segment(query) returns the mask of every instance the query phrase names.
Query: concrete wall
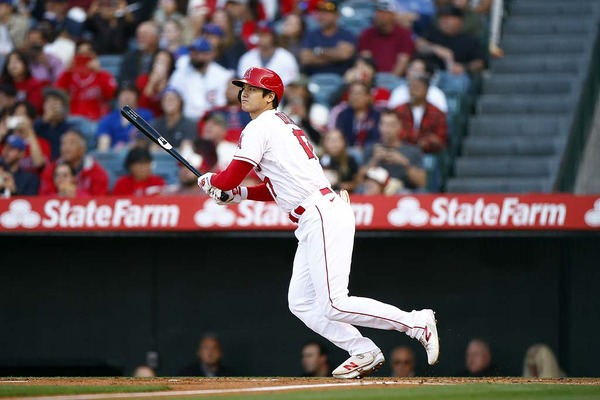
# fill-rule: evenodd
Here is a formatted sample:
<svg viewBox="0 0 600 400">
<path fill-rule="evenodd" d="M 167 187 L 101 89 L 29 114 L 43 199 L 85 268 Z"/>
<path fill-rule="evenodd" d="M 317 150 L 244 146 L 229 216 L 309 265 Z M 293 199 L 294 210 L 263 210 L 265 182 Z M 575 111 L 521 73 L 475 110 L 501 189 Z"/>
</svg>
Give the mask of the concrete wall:
<svg viewBox="0 0 600 400">
<path fill-rule="evenodd" d="M 147 351 L 157 350 L 160 357 L 159 375 L 175 375 L 180 368 L 193 361 L 198 339 L 206 331 L 218 331 L 223 341 L 226 364 L 242 376 L 300 375 L 300 349 L 304 341 L 318 337 L 287 310 L 287 289 L 296 242 L 291 233 L 276 237 L 151 236 L 145 237 L 2 236 L 0 242 L 3 257 L 0 282 L 0 375 L 54 374 L 85 375 L 130 374 L 135 365 L 145 363 Z M 600 347 L 594 338 L 600 329 L 600 297 L 596 291 L 600 278 L 600 235 L 530 237 L 503 235 L 452 237 L 452 235 L 357 236 L 350 290 L 352 295 L 372 297 L 407 310 L 433 307 L 437 312 L 442 348 L 440 364 L 427 369 L 425 353 L 418 342 L 396 332 L 360 328 L 362 332 L 377 342 L 387 355 L 395 345 L 408 344 L 415 349 L 421 374 L 451 376 L 464 369 L 464 349 L 469 338 L 482 337 L 489 340 L 498 365 L 506 375 L 521 375 L 523 353 L 531 343 L 546 342 L 556 351 L 569 376 L 599 376 Z M 330 355 L 334 367 L 348 355 L 330 344 Z M 390 372 L 387 364 L 379 373 L 382 377 Z"/>
</svg>

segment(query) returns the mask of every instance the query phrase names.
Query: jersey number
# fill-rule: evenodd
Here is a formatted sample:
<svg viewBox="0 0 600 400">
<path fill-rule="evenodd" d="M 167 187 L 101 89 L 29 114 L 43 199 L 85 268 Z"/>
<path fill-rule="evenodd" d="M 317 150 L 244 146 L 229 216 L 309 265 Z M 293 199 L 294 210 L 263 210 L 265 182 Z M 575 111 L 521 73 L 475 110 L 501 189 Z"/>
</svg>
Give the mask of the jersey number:
<svg viewBox="0 0 600 400">
<path fill-rule="evenodd" d="M 301 129 L 293 129 L 292 131 L 294 135 L 297 139 L 300 145 L 301 145 L 310 160 L 311 159 L 316 158 L 313 147 Z M 279 112 L 275 114 L 285 123 L 288 124 L 295 124 L 288 116 Z"/>
</svg>

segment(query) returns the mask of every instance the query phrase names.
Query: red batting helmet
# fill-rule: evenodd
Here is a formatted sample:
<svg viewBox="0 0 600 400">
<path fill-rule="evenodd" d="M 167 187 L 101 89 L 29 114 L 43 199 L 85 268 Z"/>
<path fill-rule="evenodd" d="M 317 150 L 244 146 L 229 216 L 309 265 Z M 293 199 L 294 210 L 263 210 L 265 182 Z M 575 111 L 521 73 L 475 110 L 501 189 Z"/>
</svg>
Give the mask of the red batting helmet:
<svg viewBox="0 0 600 400">
<path fill-rule="evenodd" d="M 232 81 L 233 84 L 239 87 L 243 87 L 244 84 L 266 89 L 274 92 L 277 97 L 278 101 L 282 100 L 284 89 L 284 85 L 279 75 L 270 69 L 259 67 L 250 67 L 245 73 L 242 79 Z"/>
</svg>

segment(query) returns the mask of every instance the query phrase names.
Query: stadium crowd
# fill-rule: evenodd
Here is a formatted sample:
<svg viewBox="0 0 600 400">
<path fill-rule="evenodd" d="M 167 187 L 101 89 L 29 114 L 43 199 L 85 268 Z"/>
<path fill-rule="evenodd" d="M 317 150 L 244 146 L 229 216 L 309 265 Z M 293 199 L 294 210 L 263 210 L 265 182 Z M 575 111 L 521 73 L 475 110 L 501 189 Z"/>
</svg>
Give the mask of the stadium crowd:
<svg viewBox="0 0 600 400">
<path fill-rule="evenodd" d="M 237 88 L 229 83 L 251 66 L 264 66 L 278 72 L 287 87 L 279 107 L 306 132 L 334 189 L 367 194 L 389 194 L 438 191 L 446 155 L 458 130 L 456 100 L 475 94 L 477 78 L 487 68 L 486 21 L 492 0 L 348 0 L 344 1 L 204 0 L 174 1 L 76 0 L 24 1 L 0 1 L 0 191 L 5 197 L 27 195 L 53 195 L 69 197 L 184 194 L 197 195 L 196 177 L 152 144 L 120 115 L 121 106 L 128 105 L 149 121 L 191 164 L 203 171 L 218 171 L 229 163 L 249 115 L 240 109 Z"/>
</svg>

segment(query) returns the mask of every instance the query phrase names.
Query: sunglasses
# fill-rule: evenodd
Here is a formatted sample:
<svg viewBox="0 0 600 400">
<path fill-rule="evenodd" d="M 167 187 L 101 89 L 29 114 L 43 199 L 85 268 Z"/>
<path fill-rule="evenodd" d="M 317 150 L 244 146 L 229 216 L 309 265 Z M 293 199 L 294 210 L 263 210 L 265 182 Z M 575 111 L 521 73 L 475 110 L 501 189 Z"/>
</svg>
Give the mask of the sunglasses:
<svg viewBox="0 0 600 400">
<path fill-rule="evenodd" d="M 412 364 L 412 360 L 394 360 L 393 363 L 393 365 L 408 365 Z"/>
<path fill-rule="evenodd" d="M 326 11 L 333 12 L 337 11 L 337 7 L 334 3 L 325 1 L 323 2 L 318 3 L 317 8 L 318 10 L 322 11 Z"/>
</svg>

